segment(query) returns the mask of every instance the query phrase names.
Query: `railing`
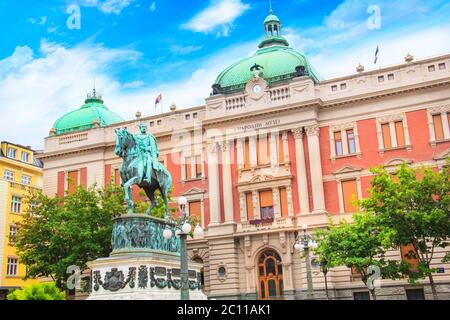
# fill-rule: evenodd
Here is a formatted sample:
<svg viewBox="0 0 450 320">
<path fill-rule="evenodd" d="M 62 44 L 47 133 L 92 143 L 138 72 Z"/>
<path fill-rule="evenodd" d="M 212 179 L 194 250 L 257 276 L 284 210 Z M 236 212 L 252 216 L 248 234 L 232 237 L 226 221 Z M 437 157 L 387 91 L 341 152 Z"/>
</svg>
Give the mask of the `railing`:
<svg viewBox="0 0 450 320">
<path fill-rule="evenodd" d="M 226 109 L 229 110 L 237 109 L 242 108 L 245 106 L 246 102 L 246 100 L 244 96 L 239 96 L 241 97 L 235 97 L 227 99 L 226 100 Z"/>
<path fill-rule="evenodd" d="M 10 181 L 8 181 L 12 189 L 28 191 L 35 191 L 39 190 L 39 188 L 29 185 L 16 182 Z"/>
<path fill-rule="evenodd" d="M 241 231 L 245 232 L 252 231 L 282 228 L 293 224 L 295 217 L 275 217 L 277 218 L 263 219 L 256 219 L 249 221 L 241 221 Z"/>
<path fill-rule="evenodd" d="M 288 87 L 282 87 L 284 88 L 279 88 L 270 90 L 269 92 L 271 101 L 282 101 L 286 100 L 290 98 L 290 88 Z"/>
<path fill-rule="evenodd" d="M 59 140 L 59 144 L 61 145 L 65 144 L 69 144 L 88 140 L 88 133 L 78 133 L 80 134 L 76 134 L 60 137 Z"/>
</svg>

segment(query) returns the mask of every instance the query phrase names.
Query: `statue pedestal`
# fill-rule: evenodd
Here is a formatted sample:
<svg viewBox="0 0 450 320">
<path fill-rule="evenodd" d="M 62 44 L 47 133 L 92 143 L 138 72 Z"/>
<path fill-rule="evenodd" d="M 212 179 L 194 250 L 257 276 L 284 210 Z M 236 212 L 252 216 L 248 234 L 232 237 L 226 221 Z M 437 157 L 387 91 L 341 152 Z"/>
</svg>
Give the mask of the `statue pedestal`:
<svg viewBox="0 0 450 320">
<path fill-rule="evenodd" d="M 166 226 L 163 220 L 140 214 L 128 214 L 114 219 L 112 240 L 113 250 L 109 257 L 96 260 L 88 263 L 88 267 L 92 270 L 91 279 L 90 294 L 87 300 L 179 300 L 181 283 L 180 278 L 180 241 L 175 236 L 167 241 L 161 234 Z M 201 289 L 201 264 L 189 261 L 189 292 L 191 300 L 203 300 L 208 299 Z"/>
</svg>

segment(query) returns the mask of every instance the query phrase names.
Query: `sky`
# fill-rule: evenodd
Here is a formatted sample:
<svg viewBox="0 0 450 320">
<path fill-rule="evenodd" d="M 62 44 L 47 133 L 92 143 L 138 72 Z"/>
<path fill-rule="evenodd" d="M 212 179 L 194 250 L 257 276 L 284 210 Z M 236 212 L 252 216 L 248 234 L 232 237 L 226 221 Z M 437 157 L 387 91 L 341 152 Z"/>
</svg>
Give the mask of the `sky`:
<svg viewBox="0 0 450 320">
<path fill-rule="evenodd" d="M 0 140 L 5 140 L 39 149 L 43 148 L 45 138 L 56 120 L 64 114 L 81 106 L 87 94 L 94 86 L 103 96 L 106 106 L 127 120 L 132 119 L 137 109 L 145 116 L 167 112 L 171 102 L 182 108 L 203 104 L 217 75 L 227 66 L 254 53 L 263 35 L 263 22 L 269 11 L 269 0 L 204 0 L 200 1 L 172 0 L 0 0 Z M 450 52 L 450 1 L 438 0 L 326 0 L 272 0 L 273 12 L 282 20 L 282 32 L 292 47 L 304 53 L 324 79 L 355 73 L 356 64 L 361 63 L 368 70 L 403 62 L 404 57 L 409 51 L 417 60 Z M 379 64 L 373 65 L 374 55 L 377 45 L 380 51 Z M 155 97 L 161 93 L 164 102 L 155 109 Z"/>
</svg>

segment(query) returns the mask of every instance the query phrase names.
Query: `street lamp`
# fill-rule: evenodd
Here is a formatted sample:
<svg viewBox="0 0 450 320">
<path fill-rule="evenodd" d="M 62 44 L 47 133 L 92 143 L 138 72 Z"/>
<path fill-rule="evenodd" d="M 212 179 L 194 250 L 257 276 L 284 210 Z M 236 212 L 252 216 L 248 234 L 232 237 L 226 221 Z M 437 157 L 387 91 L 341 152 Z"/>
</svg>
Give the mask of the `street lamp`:
<svg viewBox="0 0 450 320">
<path fill-rule="evenodd" d="M 171 222 L 176 228 L 175 236 L 180 238 L 180 276 L 181 286 L 180 290 L 181 296 L 181 300 L 189 300 L 189 289 L 188 268 L 187 245 L 186 241 L 187 239 L 187 235 L 191 232 L 192 228 L 191 224 L 189 222 L 188 216 L 185 209 L 186 208 L 187 200 L 183 195 L 178 198 L 178 202 L 181 214 L 181 218 L 178 223 Z M 172 231 L 167 226 L 163 232 L 163 238 L 170 239 L 173 235 Z M 194 231 L 194 236 L 199 237 L 203 236 L 203 230 L 198 223 Z"/>
<path fill-rule="evenodd" d="M 295 250 L 299 251 L 303 249 L 305 254 L 307 277 L 307 285 L 308 289 L 307 294 L 307 299 L 313 299 L 313 284 L 311 271 L 311 267 L 309 255 L 309 249 L 316 249 L 318 246 L 315 240 L 310 236 L 306 233 L 308 226 L 307 224 L 303 224 L 303 238 L 301 238 L 301 235 L 297 235 L 294 247 Z"/>
</svg>

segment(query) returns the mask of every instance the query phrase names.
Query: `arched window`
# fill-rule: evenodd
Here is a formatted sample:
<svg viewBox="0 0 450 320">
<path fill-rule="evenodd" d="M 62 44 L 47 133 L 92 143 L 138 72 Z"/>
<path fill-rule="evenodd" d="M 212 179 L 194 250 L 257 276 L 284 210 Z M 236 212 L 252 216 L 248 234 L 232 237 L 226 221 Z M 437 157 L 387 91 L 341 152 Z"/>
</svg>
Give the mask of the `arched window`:
<svg viewBox="0 0 450 320">
<path fill-rule="evenodd" d="M 273 250 L 266 250 L 259 256 L 258 261 L 258 278 L 259 290 L 258 294 L 260 299 L 264 300 L 271 299 L 282 299 L 283 295 L 283 272 L 281 260 L 280 256 Z"/>
</svg>

